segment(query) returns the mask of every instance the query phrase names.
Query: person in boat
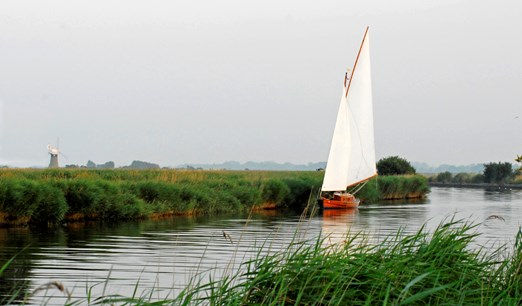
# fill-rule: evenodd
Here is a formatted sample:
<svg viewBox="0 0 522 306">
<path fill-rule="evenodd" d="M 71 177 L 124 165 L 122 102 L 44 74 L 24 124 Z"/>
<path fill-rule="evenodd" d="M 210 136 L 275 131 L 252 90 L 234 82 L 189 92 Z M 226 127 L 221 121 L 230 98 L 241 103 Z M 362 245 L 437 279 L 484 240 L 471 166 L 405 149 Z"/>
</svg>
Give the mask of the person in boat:
<svg viewBox="0 0 522 306">
<path fill-rule="evenodd" d="M 325 199 L 329 199 L 330 200 L 334 198 L 334 193 L 332 192 L 325 192 L 323 195 L 323 196 Z"/>
<path fill-rule="evenodd" d="M 349 68 L 347 68 L 347 70 L 345 74 L 344 87 L 346 87 L 348 83 L 349 79 L 349 74 L 351 73 L 351 69 Z"/>
</svg>

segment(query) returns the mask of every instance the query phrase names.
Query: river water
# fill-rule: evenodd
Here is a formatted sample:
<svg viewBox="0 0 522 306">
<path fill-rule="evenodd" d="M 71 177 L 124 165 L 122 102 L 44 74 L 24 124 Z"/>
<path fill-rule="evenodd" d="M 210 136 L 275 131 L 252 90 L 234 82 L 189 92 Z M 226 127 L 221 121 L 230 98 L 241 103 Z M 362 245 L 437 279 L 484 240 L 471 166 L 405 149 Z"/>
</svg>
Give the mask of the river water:
<svg viewBox="0 0 522 306">
<path fill-rule="evenodd" d="M 262 252 L 272 252 L 285 247 L 294 239 L 313 239 L 319 236 L 326 237 L 325 243 L 334 243 L 343 240 L 347 232 L 363 232 L 373 239 L 379 240 L 402 229 L 406 232 L 415 232 L 424 224 L 431 230 L 442 221 L 452 218 L 463 219 L 479 224 L 476 229 L 480 234 L 476 244 L 494 248 L 504 244 L 512 245 L 517 232 L 522 225 L 522 191 L 446 188 L 433 188 L 427 200 L 413 202 L 392 202 L 363 205 L 357 210 L 333 212 L 304 218 L 295 213 L 283 213 L 269 212 L 246 215 L 230 215 L 215 217 L 177 217 L 169 219 L 119 223 L 74 224 L 50 230 L 12 229 L 0 229 L 0 265 L 16 255 L 13 261 L 0 278 L 0 301 L 6 301 L 5 296 L 16 296 L 19 300 L 29 293 L 34 293 L 27 304 L 65 304 L 64 294 L 56 289 L 50 282 L 60 282 L 71 294 L 73 300 L 85 298 L 89 294 L 95 297 L 111 294 L 132 296 L 136 287 L 138 296 L 154 288 L 153 298 L 162 299 L 176 294 L 195 276 L 217 278 L 236 269 L 240 263 L 255 256 L 262 245 Z M 49 289 L 37 290 L 49 284 Z"/>
</svg>

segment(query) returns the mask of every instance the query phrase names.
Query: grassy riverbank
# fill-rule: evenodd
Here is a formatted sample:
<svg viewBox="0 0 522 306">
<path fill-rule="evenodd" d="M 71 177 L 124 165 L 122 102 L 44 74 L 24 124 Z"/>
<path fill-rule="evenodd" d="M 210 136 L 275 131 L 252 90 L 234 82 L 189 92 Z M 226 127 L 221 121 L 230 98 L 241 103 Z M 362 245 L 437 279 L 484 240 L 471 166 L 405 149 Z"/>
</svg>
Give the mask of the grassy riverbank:
<svg viewBox="0 0 522 306">
<path fill-rule="evenodd" d="M 0 174 L 0 225 L 43 224 L 56 224 L 64 221 L 131 219 L 170 215 L 207 214 L 248 211 L 254 209 L 287 207 L 297 209 L 302 208 L 310 197 L 315 197 L 322 182 L 323 172 L 247 171 L 130 170 L 98 170 L 76 169 L 39 170 L 27 169 L 1 169 Z M 369 182 L 358 195 L 363 201 L 370 202 L 382 199 L 391 199 L 423 196 L 429 191 L 426 180 L 422 176 L 392 177 L 380 177 Z"/>
<path fill-rule="evenodd" d="M 379 176 L 369 181 L 361 190 L 357 195 L 361 199 L 366 202 L 374 202 L 384 200 L 411 199 L 425 197 L 429 192 L 429 188 L 426 177 L 419 175 L 407 175 L 401 176 L 395 175 L 393 176 Z"/>
</svg>

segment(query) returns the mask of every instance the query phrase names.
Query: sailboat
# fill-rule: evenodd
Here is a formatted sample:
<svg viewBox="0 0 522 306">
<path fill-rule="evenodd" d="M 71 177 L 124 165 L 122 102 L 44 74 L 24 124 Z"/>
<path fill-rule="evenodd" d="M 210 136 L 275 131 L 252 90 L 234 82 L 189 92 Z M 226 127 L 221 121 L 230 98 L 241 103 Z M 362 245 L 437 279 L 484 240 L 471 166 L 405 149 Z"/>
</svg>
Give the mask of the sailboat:
<svg viewBox="0 0 522 306">
<path fill-rule="evenodd" d="M 343 84 L 343 89 L 330 149 L 322 187 L 318 200 L 320 206 L 324 209 L 337 209 L 358 208 L 360 201 L 355 195 L 366 182 L 377 175 L 375 159 L 375 152 L 372 98 L 369 31 L 367 27 L 356 59 L 353 68 L 346 73 Z"/>
</svg>

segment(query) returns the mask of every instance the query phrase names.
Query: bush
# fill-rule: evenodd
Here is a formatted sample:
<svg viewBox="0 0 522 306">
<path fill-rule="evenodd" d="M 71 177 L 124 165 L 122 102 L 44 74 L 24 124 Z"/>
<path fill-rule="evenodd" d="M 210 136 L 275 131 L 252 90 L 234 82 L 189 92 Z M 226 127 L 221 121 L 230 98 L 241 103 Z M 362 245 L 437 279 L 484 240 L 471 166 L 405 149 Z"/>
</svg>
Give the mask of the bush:
<svg viewBox="0 0 522 306">
<path fill-rule="evenodd" d="M 468 173 L 457 173 L 453 178 L 453 182 L 456 183 L 461 184 L 466 183 L 470 183 L 473 176 L 474 175 L 472 175 Z"/>
<path fill-rule="evenodd" d="M 430 181 L 448 184 L 448 183 L 461 184 L 477 184 L 484 183 L 484 174 L 466 173 L 458 173 L 454 175 L 450 172 L 446 171 L 438 174 L 436 176 L 430 177 Z"/>
<path fill-rule="evenodd" d="M 485 178 L 483 174 L 478 174 L 474 176 L 473 177 L 471 180 L 472 183 L 483 183 L 485 182 Z"/>
<path fill-rule="evenodd" d="M 513 178 L 514 172 L 513 174 L 512 164 L 507 162 L 503 163 L 499 162 L 497 163 L 490 163 L 484 165 L 484 179 L 486 183 L 506 183 L 510 182 Z"/>
<path fill-rule="evenodd" d="M 452 182 L 452 173 L 451 173 L 447 171 L 445 172 L 440 173 L 436 176 L 436 180 L 437 182 L 446 183 Z"/>
<path fill-rule="evenodd" d="M 412 174 L 416 174 L 416 171 L 410 163 L 406 160 L 397 156 L 393 156 L 391 157 L 387 157 L 379 160 L 377 164 L 377 170 L 379 174 L 384 176 L 389 175 L 399 175 Z"/>
</svg>

